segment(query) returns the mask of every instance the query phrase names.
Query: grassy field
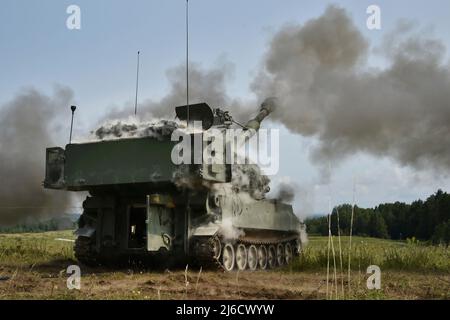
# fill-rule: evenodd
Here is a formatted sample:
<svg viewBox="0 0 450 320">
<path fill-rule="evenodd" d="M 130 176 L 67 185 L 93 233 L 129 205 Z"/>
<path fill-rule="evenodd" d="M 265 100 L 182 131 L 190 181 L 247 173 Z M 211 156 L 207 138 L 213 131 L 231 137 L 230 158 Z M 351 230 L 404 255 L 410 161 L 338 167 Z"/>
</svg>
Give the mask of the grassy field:
<svg viewBox="0 0 450 320">
<path fill-rule="evenodd" d="M 68 290 L 66 286 L 67 275 L 66 268 L 72 264 L 76 264 L 72 249 L 73 243 L 56 240 L 60 238 L 75 239 L 71 231 L 30 234 L 0 234 L 0 299 L 187 299 L 392 299 L 450 299 L 450 248 L 426 246 L 416 242 L 402 242 L 356 237 L 352 239 L 351 260 L 351 277 L 349 286 L 347 273 L 348 261 L 348 237 L 341 237 L 341 252 L 338 239 L 334 237 L 335 260 L 330 251 L 330 271 L 327 283 L 328 237 L 311 237 L 300 258 L 287 267 L 278 271 L 241 272 L 225 273 L 221 271 L 189 269 L 187 273 L 183 270 L 162 270 L 126 269 L 114 270 L 99 268 L 94 269 L 82 267 L 82 290 Z M 382 290 L 368 290 L 366 286 L 366 268 L 373 263 L 381 268 Z M 336 263 L 336 274 L 334 270 L 334 259 Z M 340 267 L 341 255 L 343 268 Z"/>
<path fill-rule="evenodd" d="M 371 238 L 353 237 L 350 258 L 350 263 L 351 269 L 360 271 L 370 265 L 377 265 L 383 270 L 395 270 L 400 271 L 450 273 L 450 248 L 442 246 L 428 246 L 416 241 L 395 241 Z M 303 254 L 299 260 L 295 262 L 293 266 L 294 270 L 302 270 L 315 269 L 327 266 L 328 256 L 328 237 L 310 237 L 308 245 L 305 249 Z M 343 263 L 343 268 L 348 270 L 349 248 L 349 237 L 341 237 L 339 246 L 339 241 L 338 237 L 333 237 L 333 245 L 335 253 L 336 266 L 340 268 L 341 256 Z M 330 266 L 334 267 L 334 261 L 331 249 L 330 254 Z"/>
</svg>

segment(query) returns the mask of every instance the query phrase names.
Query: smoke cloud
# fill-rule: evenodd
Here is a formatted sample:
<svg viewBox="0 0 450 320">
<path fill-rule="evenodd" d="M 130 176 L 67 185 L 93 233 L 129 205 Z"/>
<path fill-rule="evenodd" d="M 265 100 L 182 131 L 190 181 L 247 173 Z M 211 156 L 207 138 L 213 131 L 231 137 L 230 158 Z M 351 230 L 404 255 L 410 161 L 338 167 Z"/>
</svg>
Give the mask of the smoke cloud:
<svg viewBox="0 0 450 320">
<path fill-rule="evenodd" d="M 294 183 L 283 182 L 278 185 L 278 188 L 276 198 L 277 199 L 283 202 L 285 202 L 292 203 L 295 198 L 296 192 L 296 186 L 298 189 L 298 186 Z"/>
<path fill-rule="evenodd" d="M 307 217 L 315 213 L 314 211 L 315 191 L 314 183 L 311 181 L 293 181 L 291 177 L 287 176 L 277 176 L 273 181 L 273 185 L 267 198 L 276 199 L 282 202 L 292 204 L 295 208 L 295 212 L 296 216 L 303 220 Z"/>
<path fill-rule="evenodd" d="M 175 121 L 163 120 L 164 119 L 142 122 L 138 121 L 130 117 L 129 119 L 118 121 L 111 121 L 106 123 L 93 132 L 92 134 L 96 139 L 103 140 L 107 140 L 138 137 L 152 137 L 160 139 L 170 137 L 173 132 L 180 127 L 179 123 Z"/>
<path fill-rule="evenodd" d="M 29 219 L 33 219 L 61 214 L 69 203 L 69 193 L 45 190 L 42 185 L 45 171 L 45 148 L 54 145 L 53 137 L 57 137 L 61 128 L 55 125 L 55 120 L 59 118 L 64 112 L 70 116 L 69 106 L 73 96 L 70 89 L 59 87 L 54 90 L 53 96 L 47 96 L 33 89 L 24 90 L 9 102 L 0 108 L 0 213 L 0 225 L 5 226 L 25 222 Z"/>
<path fill-rule="evenodd" d="M 384 54 L 388 66 L 383 69 L 370 68 L 367 64 L 369 44 L 358 30 L 345 10 L 331 5 L 319 18 L 310 20 L 301 26 L 295 25 L 286 26 L 274 36 L 263 62 L 263 69 L 253 83 L 252 88 L 260 100 L 269 95 L 279 97 L 279 105 L 271 116 L 281 122 L 294 133 L 317 138 L 318 144 L 312 153 L 312 161 L 324 164 L 331 160 L 338 160 L 359 152 L 395 159 L 401 164 L 419 168 L 450 169 L 450 70 L 445 58 L 445 46 L 439 41 L 417 31 L 410 25 L 403 23 L 385 39 L 378 51 Z"/>
<path fill-rule="evenodd" d="M 189 74 L 190 83 L 189 88 L 189 104 L 204 102 L 208 103 L 213 108 L 221 107 L 231 111 L 234 118 L 239 119 L 247 119 L 251 113 L 255 111 L 255 108 L 248 108 L 247 104 L 238 99 L 234 99 L 227 95 L 226 81 L 233 75 L 233 64 L 223 62 L 217 64 L 214 68 L 208 69 L 203 69 L 200 64 L 191 63 Z M 175 117 L 174 107 L 186 104 L 186 70 L 184 64 L 170 69 L 166 73 L 169 83 L 169 91 L 163 98 L 158 101 L 154 101 L 150 99 L 143 101 L 138 107 L 138 117 L 145 120 L 157 118 L 164 118 L 169 119 Z M 131 107 L 115 110 L 106 115 L 106 119 L 122 119 L 130 116 Z"/>
</svg>

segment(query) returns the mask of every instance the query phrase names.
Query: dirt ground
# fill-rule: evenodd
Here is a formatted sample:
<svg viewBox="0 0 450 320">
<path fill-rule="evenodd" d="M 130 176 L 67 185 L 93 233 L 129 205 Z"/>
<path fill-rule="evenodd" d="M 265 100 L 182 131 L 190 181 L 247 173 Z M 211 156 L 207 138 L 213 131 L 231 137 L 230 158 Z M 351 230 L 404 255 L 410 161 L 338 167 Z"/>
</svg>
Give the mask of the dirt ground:
<svg viewBox="0 0 450 320">
<path fill-rule="evenodd" d="M 52 261 L 51 263 L 21 267 L 0 267 L 0 299 L 327 299 L 326 270 L 319 272 L 290 272 L 290 270 L 229 273 L 213 270 L 199 272 L 199 270 L 178 270 L 172 271 L 166 270 L 152 271 L 124 269 L 119 271 L 103 269 L 82 269 L 81 290 L 68 290 L 66 283 L 69 275 L 65 272 L 69 261 Z M 337 299 L 450 299 L 450 275 L 424 274 L 382 271 L 382 290 L 368 290 L 366 286 L 366 275 L 356 272 L 352 272 L 351 291 L 349 294 L 347 281 L 342 282 L 338 278 Z M 328 284 L 329 298 L 336 299 L 335 281 L 331 278 Z M 342 293 L 342 283 L 344 287 L 345 297 Z"/>
<path fill-rule="evenodd" d="M 252 272 L 248 271 L 227 273 L 217 270 L 200 270 L 189 267 L 187 273 L 183 267 L 177 270 L 147 270 L 140 268 L 109 269 L 81 267 L 81 290 L 71 290 L 67 289 L 68 267 L 77 263 L 73 255 L 73 231 L 67 231 L 21 234 L 0 234 L 0 299 L 209 299 L 392 299 L 450 299 L 450 274 L 445 267 L 438 272 L 414 271 L 401 271 L 401 265 L 397 265 L 395 271 L 381 269 L 381 290 L 368 290 L 366 284 L 367 276 L 363 267 L 353 270 L 349 289 L 346 272 L 343 277 L 337 272 L 338 279 L 334 281 L 332 269 L 327 285 L 326 261 L 322 264 L 306 265 L 308 271 L 301 271 L 299 264 L 278 270 Z M 364 238 L 354 240 L 372 245 L 374 254 L 385 254 L 384 249 L 393 246 L 403 248 L 404 244 Z M 309 249 L 309 259 L 320 258 L 320 254 L 327 243 L 325 237 L 310 238 Z M 426 257 L 434 257 L 437 262 L 433 266 L 445 265 L 447 251 L 437 251 Z M 406 249 L 412 251 L 414 247 Z M 427 270 L 433 270 L 430 266 Z"/>
</svg>

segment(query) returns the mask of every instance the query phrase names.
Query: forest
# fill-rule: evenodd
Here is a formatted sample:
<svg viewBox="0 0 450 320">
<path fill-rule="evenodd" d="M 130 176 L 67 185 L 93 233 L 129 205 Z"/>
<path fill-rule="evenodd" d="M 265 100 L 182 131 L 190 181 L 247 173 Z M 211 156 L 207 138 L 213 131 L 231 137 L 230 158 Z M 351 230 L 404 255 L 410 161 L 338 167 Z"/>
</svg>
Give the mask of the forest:
<svg viewBox="0 0 450 320">
<path fill-rule="evenodd" d="M 436 193 L 428 197 L 425 201 L 421 200 L 414 201 L 410 204 L 400 202 L 380 204 L 374 208 L 365 208 L 354 206 L 352 234 L 355 235 L 397 240 L 410 239 L 415 239 L 430 242 L 434 244 L 450 244 L 450 195 L 439 189 Z M 343 204 L 334 208 L 331 215 L 331 230 L 334 235 L 349 235 L 350 231 L 352 211 L 352 205 L 348 204 Z M 328 216 L 310 218 L 305 220 L 309 234 L 322 235 L 328 235 L 329 229 L 329 225 Z"/>
<path fill-rule="evenodd" d="M 50 219 L 42 220 L 43 221 L 38 220 L 25 222 L 10 226 L 0 226 L 0 233 L 34 233 L 51 231 L 64 230 L 68 230 L 76 228 L 77 215 L 73 215 L 68 215 L 60 217 L 55 217 Z"/>
</svg>

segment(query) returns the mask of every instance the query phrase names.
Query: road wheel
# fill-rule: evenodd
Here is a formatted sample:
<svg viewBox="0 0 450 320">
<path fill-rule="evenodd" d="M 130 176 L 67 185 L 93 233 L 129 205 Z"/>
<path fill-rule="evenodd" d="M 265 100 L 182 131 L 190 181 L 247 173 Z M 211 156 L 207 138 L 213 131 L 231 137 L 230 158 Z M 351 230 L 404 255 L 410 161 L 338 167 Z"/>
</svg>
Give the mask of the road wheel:
<svg viewBox="0 0 450 320">
<path fill-rule="evenodd" d="M 222 248 L 222 245 L 219 238 L 217 237 L 213 237 L 215 238 L 211 239 L 211 249 L 213 254 L 214 259 L 219 260 Z"/>
<path fill-rule="evenodd" d="M 268 251 L 268 264 L 271 269 L 275 268 L 277 264 L 276 249 L 274 245 L 270 245 Z"/>
<path fill-rule="evenodd" d="M 288 266 L 291 262 L 293 258 L 293 254 L 292 247 L 290 243 L 286 243 L 284 247 L 285 255 L 285 261 Z"/>
<path fill-rule="evenodd" d="M 248 265 L 249 269 L 253 271 L 257 269 L 258 263 L 258 251 L 255 245 L 251 245 L 248 250 Z"/>
<path fill-rule="evenodd" d="M 261 245 L 258 249 L 258 263 L 261 270 L 265 270 L 267 268 L 268 260 L 268 254 L 267 249 L 265 245 Z"/>
<path fill-rule="evenodd" d="M 234 269 L 235 259 L 235 251 L 233 245 L 229 243 L 226 243 L 223 249 L 222 256 L 222 262 L 223 266 L 226 271 L 231 271 Z"/>
<path fill-rule="evenodd" d="M 242 271 L 246 269 L 247 265 L 247 260 L 248 256 L 247 254 L 247 250 L 244 244 L 240 244 L 237 246 L 236 255 L 236 262 L 238 270 Z"/>
<path fill-rule="evenodd" d="M 284 244 L 279 243 L 277 246 L 276 255 L 277 253 L 277 262 L 279 266 L 283 266 L 285 262 L 285 257 L 284 253 L 285 249 L 283 245 Z"/>
</svg>

